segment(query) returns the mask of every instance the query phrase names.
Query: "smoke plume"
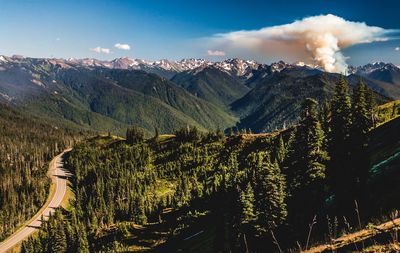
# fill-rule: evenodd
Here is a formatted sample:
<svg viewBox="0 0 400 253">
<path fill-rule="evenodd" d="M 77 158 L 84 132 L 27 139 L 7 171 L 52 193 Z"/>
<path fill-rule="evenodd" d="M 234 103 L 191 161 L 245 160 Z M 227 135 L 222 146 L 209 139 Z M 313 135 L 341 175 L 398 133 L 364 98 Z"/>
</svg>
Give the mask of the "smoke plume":
<svg viewBox="0 0 400 253">
<path fill-rule="evenodd" d="M 261 54 L 267 59 L 272 56 L 276 56 L 295 61 L 303 61 L 307 63 L 319 65 L 329 72 L 343 73 L 347 70 L 346 57 L 342 54 L 341 50 L 350 46 L 363 43 L 369 43 L 379 41 L 385 41 L 389 39 L 388 34 L 393 31 L 374 26 L 369 26 L 362 22 L 352 22 L 331 14 L 308 17 L 289 24 L 263 28 L 259 30 L 241 31 L 237 31 L 228 33 L 216 34 L 210 39 L 213 46 L 237 53 L 250 52 L 254 54 Z"/>
</svg>

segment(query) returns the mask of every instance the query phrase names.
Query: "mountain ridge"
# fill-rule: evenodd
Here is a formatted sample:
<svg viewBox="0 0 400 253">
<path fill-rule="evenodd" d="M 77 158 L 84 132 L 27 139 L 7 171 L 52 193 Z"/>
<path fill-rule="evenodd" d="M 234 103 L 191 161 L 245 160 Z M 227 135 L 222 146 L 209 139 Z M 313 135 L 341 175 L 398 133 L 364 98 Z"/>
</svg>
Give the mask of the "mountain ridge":
<svg viewBox="0 0 400 253">
<path fill-rule="evenodd" d="M 75 126 L 104 131 L 115 131 L 121 134 L 128 125 L 136 124 L 151 133 L 156 127 L 164 133 L 188 125 L 193 125 L 203 130 L 234 127 L 251 129 L 255 132 L 270 131 L 296 122 L 299 105 L 305 97 L 312 97 L 322 102 L 331 96 L 333 85 L 339 74 L 325 72 L 318 67 L 301 63 L 291 64 L 281 61 L 269 65 L 238 59 L 230 59 L 218 62 L 195 59 L 187 59 L 179 61 L 187 67 L 180 67 L 173 62 L 165 60 L 153 62 L 120 58 L 108 62 L 94 59 L 50 59 L 0 56 L 0 102 L 10 104 L 45 117 L 51 117 Z M 400 97 L 400 83 L 397 78 L 400 71 L 394 64 L 377 63 L 351 69 L 347 78 L 353 85 L 361 79 L 371 88 L 383 96 L 393 99 Z"/>
</svg>

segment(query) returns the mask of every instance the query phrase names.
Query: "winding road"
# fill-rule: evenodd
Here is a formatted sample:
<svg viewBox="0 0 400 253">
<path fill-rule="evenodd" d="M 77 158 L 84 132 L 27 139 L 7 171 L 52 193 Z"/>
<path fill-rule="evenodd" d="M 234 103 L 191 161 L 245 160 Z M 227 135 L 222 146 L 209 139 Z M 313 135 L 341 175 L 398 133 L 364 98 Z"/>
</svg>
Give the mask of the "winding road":
<svg viewBox="0 0 400 253">
<path fill-rule="evenodd" d="M 67 149 L 55 157 L 53 159 L 49 164 L 49 168 L 48 175 L 52 181 L 52 187 L 50 191 L 50 195 L 44 206 L 40 209 L 38 213 L 22 227 L 9 237 L 0 243 L 0 253 L 5 252 L 12 249 L 12 248 L 20 243 L 38 229 L 41 225 L 43 216 L 44 220 L 47 220 L 50 214 L 55 212 L 55 209 L 60 206 L 63 200 L 67 190 L 67 178 L 69 174 L 63 167 L 63 155 L 72 149 Z"/>
</svg>

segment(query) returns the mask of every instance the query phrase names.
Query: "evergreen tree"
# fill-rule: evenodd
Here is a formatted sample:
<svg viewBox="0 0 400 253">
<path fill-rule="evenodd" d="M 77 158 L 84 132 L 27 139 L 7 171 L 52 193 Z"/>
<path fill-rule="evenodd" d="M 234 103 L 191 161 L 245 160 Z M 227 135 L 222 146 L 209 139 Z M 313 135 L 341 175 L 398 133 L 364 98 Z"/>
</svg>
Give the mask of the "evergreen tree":
<svg viewBox="0 0 400 253">
<path fill-rule="evenodd" d="M 362 138 L 368 131 L 372 127 L 371 118 L 371 113 L 372 109 L 367 103 L 373 104 L 369 97 L 368 93 L 368 89 L 366 85 L 360 80 L 360 81 L 354 89 L 353 92 L 352 115 L 352 138 Z"/>
<path fill-rule="evenodd" d="M 366 96 L 366 103 L 368 114 L 370 118 L 370 122 L 369 123 L 371 127 L 376 127 L 377 122 L 376 109 L 377 105 L 375 100 L 374 98 L 374 94 L 373 90 L 367 87 Z"/>
<path fill-rule="evenodd" d="M 89 245 L 87 237 L 87 234 L 84 226 L 80 224 L 78 227 L 78 231 L 80 236 L 78 237 L 77 248 L 77 253 L 89 253 Z"/>
<path fill-rule="evenodd" d="M 156 126 L 155 128 L 155 132 L 154 139 L 157 140 L 158 140 L 160 133 L 159 135 L 159 130 Z"/>
<path fill-rule="evenodd" d="M 238 191 L 239 195 L 237 199 L 237 204 L 238 209 L 236 211 L 238 220 L 236 220 L 238 229 L 237 232 L 236 243 L 242 251 L 248 251 L 250 246 L 254 244 L 255 235 L 257 231 L 255 226 L 257 217 L 255 211 L 255 201 L 253 188 L 249 182 L 243 191 L 238 185 Z"/>
<path fill-rule="evenodd" d="M 308 221 L 309 218 L 318 213 L 323 205 L 325 195 L 324 188 L 326 173 L 326 165 L 328 158 L 324 143 L 325 136 L 318 119 L 316 110 L 317 102 L 312 99 L 306 99 L 302 105 L 301 121 L 296 128 L 290 151 L 284 165 L 288 168 L 286 173 L 290 197 L 288 201 L 289 216 L 288 218 L 295 227 L 299 228 L 306 227 L 304 221 Z"/>
<path fill-rule="evenodd" d="M 31 253 L 33 252 L 29 250 L 32 249 L 30 237 L 29 239 L 22 242 L 21 249 L 21 253 Z"/>
<path fill-rule="evenodd" d="M 240 192 L 240 199 L 239 197 L 241 213 L 240 214 L 240 222 L 241 230 L 243 233 L 250 232 L 251 226 L 252 226 L 254 221 L 255 221 L 254 204 L 254 193 L 250 183 L 248 183 L 245 189 L 245 190 Z"/>
<path fill-rule="evenodd" d="M 347 181 L 348 177 L 350 162 L 350 154 L 351 148 L 350 144 L 351 120 L 351 102 L 349 92 L 348 83 L 342 75 L 336 86 L 334 96 L 331 102 L 331 115 L 330 128 L 329 149 L 329 153 L 331 158 L 330 167 L 330 174 L 331 186 L 336 198 L 339 202 L 348 201 L 343 206 L 350 205 L 351 196 L 349 199 L 349 192 L 352 188 L 351 181 Z"/>
<path fill-rule="evenodd" d="M 322 107 L 320 111 L 319 112 L 319 119 L 321 126 L 322 129 L 325 134 L 326 137 L 329 136 L 330 136 L 330 129 L 331 111 L 331 106 L 329 101 L 325 101 L 322 105 Z M 324 144 L 324 145 L 327 150 L 328 145 L 327 138 L 326 139 L 325 137 Z"/>
<path fill-rule="evenodd" d="M 257 214 L 257 228 L 259 233 L 264 234 L 282 224 L 286 220 L 287 213 L 285 199 L 286 201 L 286 182 L 277 162 L 271 163 L 268 153 L 260 152 L 257 155 L 257 166 L 255 169 L 255 203 Z"/>
<path fill-rule="evenodd" d="M 63 218 L 59 210 L 56 210 L 55 214 L 49 217 L 48 226 L 49 227 L 45 228 L 49 230 L 45 231 L 49 234 L 47 242 L 48 248 L 49 249 L 54 252 L 66 252 L 67 248 L 67 240 L 66 235 L 64 229 Z"/>
<path fill-rule="evenodd" d="M 300 123 L 296 129 L 292 150 L 288 160 L 290 169 L 288 173 L 289 186 L 292 191 L 296 191 L 300 188 L 304 188 L 316 182 L 321 183 L 321 180 L 325 179 L 325 175 L 326 163 L 328 159 L 327 153 L 324 149 L 324 142 L 325 136 L 317 116 L 316 107 L 318 103 L 313 99 L 306 99 L 302 105 L 302 111 Z"/>
<path fill-rule="evenodd" d="M 144 130 L 136 126 L 131 126 L 133 127 L 128 128 L 126 132 L 126 142 L 131 145 L 143 142 L 144 140 Z"/>
<path fill-rule="evenodd" d="M 367 86 L 360 80 L 353 92 L 352 115 L 351 142 L 352 149 L 352 153 L 351 174 L 347 176 L 352 178 L 352 183 L 356 188 L 355 194 L 359 195 L 367 179 L 369 166 L 367 149 L 367 145 L 368 141 L 367 134 L 372 125 L 371 115 L 372 115 L 371 109 L 367 103 L 374 103 L 371 101 L 367 101 L 369 100 L 368 95 L 369 92 Z"/>
<path fill-rule="evenodd" d="M 276 157 L 277 161 L 281 164 L 284 160 L 286 156 L 287 152 L 287 150 L 284 143 L 282 135 L 279 135 L 279 137 L 277 145 L 275 157 Z"/>
</svg>

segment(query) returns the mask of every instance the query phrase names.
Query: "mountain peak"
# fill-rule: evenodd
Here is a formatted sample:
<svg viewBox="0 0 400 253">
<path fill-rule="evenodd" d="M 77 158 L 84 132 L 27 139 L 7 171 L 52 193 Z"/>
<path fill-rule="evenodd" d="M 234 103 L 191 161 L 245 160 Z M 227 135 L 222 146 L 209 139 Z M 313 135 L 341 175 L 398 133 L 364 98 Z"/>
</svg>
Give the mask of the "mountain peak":
<svg viewBox="0 0 400 253">
<path fill-rule="evenodd" d="M 0 55 L 0 62 L 7 62 L 7 59 L 4 57 L 6 56 Z"/>
</svg>

